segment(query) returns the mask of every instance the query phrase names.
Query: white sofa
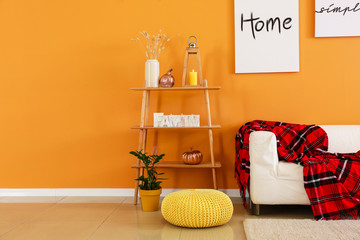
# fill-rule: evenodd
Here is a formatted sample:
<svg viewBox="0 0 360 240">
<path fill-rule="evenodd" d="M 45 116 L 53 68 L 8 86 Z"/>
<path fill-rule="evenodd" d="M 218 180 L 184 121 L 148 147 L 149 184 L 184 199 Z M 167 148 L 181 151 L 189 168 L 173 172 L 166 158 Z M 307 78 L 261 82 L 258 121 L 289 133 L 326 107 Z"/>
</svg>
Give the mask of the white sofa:
<svg viewBox="0 0 360 240">
<path fill-rule="evenodd" d="M 302 205 L 309 205 L 310 203 L 304 188 L 303 175 L 303 167 L 299 165 L 278 160 L 275 135 L 272 132 L 264 131 L 251 132 L 249 142 L 250 166 L 250 197 L 252 204 L 253 214 L 260 215 L 260 204 L 269 205 L 295 204 Z M 328 135 L 329 144 L 328 151 L 333 152 L 346 153 L 357 152 L 360 148 L 360 125 L 323 125 L 322 127 Z"/>
</svg>

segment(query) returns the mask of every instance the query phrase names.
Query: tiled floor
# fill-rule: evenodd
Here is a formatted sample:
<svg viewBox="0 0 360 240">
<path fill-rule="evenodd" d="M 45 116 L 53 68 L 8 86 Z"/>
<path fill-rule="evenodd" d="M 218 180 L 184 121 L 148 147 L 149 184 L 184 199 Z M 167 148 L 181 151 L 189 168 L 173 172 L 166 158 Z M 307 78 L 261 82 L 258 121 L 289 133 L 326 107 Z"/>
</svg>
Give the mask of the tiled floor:
<svg viewBox="0 0 360 240">
<path fill-rule="evenodd" d="M 134 206 L 131 197 L 0 197 L 0 240 L 119 240 L 123 239 L 130 240 L 173 240 L 183 239 L 190 240 L 245 239 L 242 221 L 247 218 L 255 218 L 243 208 L 239 198 L 232 199 L 234 204 L 234 213 L 230 222 L 222 226 L 204 229 L 191 229 L 176 227 L 166 222 L 163 218 L 160 211 L 154 212 L 143 212 L 140 205 Z M 261 218 L 313 218 L 310 207 L 306 206 L 269 206 L 262 208 Z"/>
</svg>

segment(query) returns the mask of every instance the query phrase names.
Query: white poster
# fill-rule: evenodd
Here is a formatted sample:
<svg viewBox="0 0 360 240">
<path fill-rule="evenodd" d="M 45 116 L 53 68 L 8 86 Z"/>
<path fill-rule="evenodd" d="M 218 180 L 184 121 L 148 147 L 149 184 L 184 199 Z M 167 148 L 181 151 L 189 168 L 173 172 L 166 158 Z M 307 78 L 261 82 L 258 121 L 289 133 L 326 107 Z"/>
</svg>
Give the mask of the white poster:
<svg viewBox="0 0 360 240">
<path fill-rule="evenodd" d="M 299 31 L 298 0 L 234 0 L 235 6 L 235 73 L 283 72 L 299 72 Z"/>
<path fill-rule="evenodd" d="M 315 37 L 333 37 L 356 36 L 360 36 L 360 0 L 316 0 L 315 7 Z"/>
</svg>

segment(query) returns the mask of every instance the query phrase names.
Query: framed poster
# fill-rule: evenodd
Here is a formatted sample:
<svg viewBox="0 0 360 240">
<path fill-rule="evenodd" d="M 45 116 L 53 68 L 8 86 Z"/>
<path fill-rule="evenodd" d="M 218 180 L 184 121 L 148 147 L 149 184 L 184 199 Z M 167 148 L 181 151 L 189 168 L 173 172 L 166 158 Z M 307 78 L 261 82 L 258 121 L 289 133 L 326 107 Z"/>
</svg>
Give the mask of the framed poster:
<svg viewBox="0 0 360 240">
<path fill-rule="evenodd" d="M 234 0 L 235 10 L 235 73 L 283 72 L 299 72 L 299 31 L 298 0 Z"/>
<path fill-rule="evenodd" d="M 315 5 L 315 37 L 333 37 L 356 36 L 360 36 L 360 0 L 316 0 Z"/>
</svg>

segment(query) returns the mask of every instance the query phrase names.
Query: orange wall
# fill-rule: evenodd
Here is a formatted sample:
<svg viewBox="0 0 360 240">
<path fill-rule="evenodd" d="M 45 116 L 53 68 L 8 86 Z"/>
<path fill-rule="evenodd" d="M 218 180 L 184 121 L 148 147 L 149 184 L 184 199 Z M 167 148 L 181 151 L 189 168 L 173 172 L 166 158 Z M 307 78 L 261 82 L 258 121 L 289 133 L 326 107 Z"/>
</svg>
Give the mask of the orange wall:
<svg viewBox="0 0 360 240">
<path fill-rule="evenodd" d="M 130 40 L 143 30 L 154 33 L 161 29 L 173 39 L 159 60 L 161 73 L 173 68 L 177 87 L 180 83 L 187 37 L 194 34 L 198 37 L 202 56 L 203 73 L 210 85 L 223 87 L 220 91 L 211 92 L 213 123 L 220 123 L 223 127 L 215 132 L 215 156 L 224 163 L 218 178 L 220 188 L 237 188 L 233 177 L 234 159 L 234 137 L 238 128 L 247 121 L 258 119 L 303 123 L 330 124 L 360 124 L 359 98 L 360 80 L 360 37 L 314 39 L 314 1 L 300 1 L 300 73 L 234 74 L 234 13 L 233 0 L 220 1 L 216 0 L 83 0 L 72 1 L 54 0 L 2 0 L 0 6 L 0 187 L 5 188 L 78 188 L 130 188 L 134 186 L 135 170 L 129 168 L 134 160 L 127 152 L 137 149 L 138 132 L 129 128 L 139 123 L 140 115 L 141 93 L 130 91 L 130 87 L 140 87 L 143 83 L 145 57 L 141 47 Z M 149 145 L 157 144 L 169 159 L 175 159 L 192 144 L 202 151 L 207 159 L 209 155 L 207 132 L 169 130 L 150 135 Z M 177 92 L 173 93 L 152 93 L 152 111 L 179 114 L 200 113 L 205 120 L 203 94 Z M 210 170 L 167 170 L 165 188 L 193 187 L 211 187 Z"/>
</svg>

